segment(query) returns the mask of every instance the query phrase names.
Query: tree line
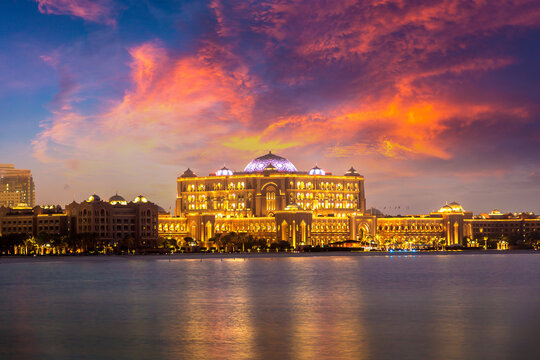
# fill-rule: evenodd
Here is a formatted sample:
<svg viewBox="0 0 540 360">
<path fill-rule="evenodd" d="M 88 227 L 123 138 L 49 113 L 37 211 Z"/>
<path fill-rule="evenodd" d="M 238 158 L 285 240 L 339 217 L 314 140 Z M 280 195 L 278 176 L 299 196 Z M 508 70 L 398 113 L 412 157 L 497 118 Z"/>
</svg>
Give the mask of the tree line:
<svg viewBox="0 0 540 360">
<path fill-rule="evenodd" d="M 50 234 L 43 232 L 35 236 L 30 236 L 26 234 L 9 234 L 0 236 L 0 255 L 63 255 L 86 254 L 117 254 L 132 253 L 150 248 L 155 244 L 150 245 L 137 243 L 133 237 L 127 236 L 117 241 L 111 240 L 103 240 L 93 233 L 85 233 L 65 235 Z"/>
</svg>

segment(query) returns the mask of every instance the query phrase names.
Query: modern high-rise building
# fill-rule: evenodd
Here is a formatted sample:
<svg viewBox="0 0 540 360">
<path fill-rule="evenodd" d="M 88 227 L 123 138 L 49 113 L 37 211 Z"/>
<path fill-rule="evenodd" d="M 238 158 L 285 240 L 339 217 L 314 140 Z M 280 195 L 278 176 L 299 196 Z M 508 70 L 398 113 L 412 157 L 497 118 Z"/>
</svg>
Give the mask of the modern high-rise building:
<svg viewBox="0 0 540 360">
<path fill-rule="evenodd" d="M 35 207 L 35 185 L 30 170 L 15 169 L 14 164 L 0 164 L 0 206 L 13 207 Z"/>
</svg>

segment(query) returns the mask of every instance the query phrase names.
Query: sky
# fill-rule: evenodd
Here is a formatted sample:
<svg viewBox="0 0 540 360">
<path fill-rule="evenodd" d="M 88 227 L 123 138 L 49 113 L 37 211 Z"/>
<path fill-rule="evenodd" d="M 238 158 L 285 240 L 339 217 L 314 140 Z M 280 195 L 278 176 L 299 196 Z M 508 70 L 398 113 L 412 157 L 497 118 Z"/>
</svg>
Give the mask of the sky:
<svg viewBox="0 0 540 360">
<path fill-rule="evenodd" d="M 13 163 L 19 168 L 32 169 L 38 204 L 62 204 L 83 200 L 94 192 L 106 199 L 117 192 L 130 200 L 140 193 L 167 209 L 174 205 L 177 177 L 188 167 L 203 176 L 225 166 L 240 172 L 251 159 L 271 151 L 292 161 L 299 170 L 307 170 L 316 165 L 334 174 L 343 174 L 352 165 L 365 177 L 367 205 L 391 214 L 426 213 L 454 200 L 473 212 L 540 210 L 540 3 L 536 0 L 491 1 L 483 0 L 380 0 L 360 1 L 344 0 L 190 1 L 170 0 L 2 0 L 0 10 L 0 163 Z"/>
</svg>

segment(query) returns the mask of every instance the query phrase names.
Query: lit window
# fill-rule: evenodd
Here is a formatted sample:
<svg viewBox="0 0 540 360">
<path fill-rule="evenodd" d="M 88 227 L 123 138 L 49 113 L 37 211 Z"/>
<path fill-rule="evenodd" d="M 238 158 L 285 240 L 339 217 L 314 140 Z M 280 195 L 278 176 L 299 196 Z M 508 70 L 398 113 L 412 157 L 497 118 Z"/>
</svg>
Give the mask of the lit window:
<svg viewBox="0 0 540 360">
<path fill-rule="evenodd" d="M 275 209 L 275 201 L 276 197 L 275 192 L 267 192 L 266 197 L 266 205 L 267 211 L 274 211 Z"/>
</svg>

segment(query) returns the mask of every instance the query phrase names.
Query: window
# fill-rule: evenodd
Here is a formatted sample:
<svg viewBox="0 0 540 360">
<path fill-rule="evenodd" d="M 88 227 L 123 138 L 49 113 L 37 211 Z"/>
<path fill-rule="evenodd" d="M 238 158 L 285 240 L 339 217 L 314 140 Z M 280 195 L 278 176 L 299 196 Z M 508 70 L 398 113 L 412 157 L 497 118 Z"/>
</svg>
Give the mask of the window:
<svg viewBox="0 0 540 360">
<path fill-rule="evenodd" d="M 267 211 L 274 211 L 275 209 L 275 201 L 276 197 L 275 192 L 267 192 L 266 195 L 266 207 Z"/>
</svg>

